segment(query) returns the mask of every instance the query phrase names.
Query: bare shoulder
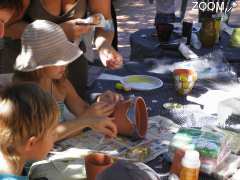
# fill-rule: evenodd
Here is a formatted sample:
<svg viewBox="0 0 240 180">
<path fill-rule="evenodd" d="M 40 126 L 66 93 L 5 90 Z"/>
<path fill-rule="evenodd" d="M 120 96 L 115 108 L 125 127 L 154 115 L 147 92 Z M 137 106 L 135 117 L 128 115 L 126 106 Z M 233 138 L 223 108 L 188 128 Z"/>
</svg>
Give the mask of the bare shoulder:
<svg viewBox="0 0 240 180">
<path fill-rule="evenodd" d="M 58 81 L 57 81 L 56 85 L 60 92 L 61 91 L 63 93 L 68 93 L 74 90 L 74 88 L 70 81 L 66 78 L 62 79 Z"/>
</svg>

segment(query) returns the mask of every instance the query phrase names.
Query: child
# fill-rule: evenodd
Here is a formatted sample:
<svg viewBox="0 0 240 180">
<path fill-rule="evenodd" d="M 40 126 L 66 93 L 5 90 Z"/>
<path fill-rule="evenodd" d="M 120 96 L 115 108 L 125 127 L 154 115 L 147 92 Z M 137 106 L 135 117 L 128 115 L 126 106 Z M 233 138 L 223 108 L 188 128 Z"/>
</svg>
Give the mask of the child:
<svg viewBox="0 0 240 180">
<path fill-rule="evenodd" d="M 105 134 L 110 137 L 115 137 L 117 133 L 116 127 L 111 118 L 108 117 L 113 111 L 114 104 L 100 103 L 96 103 L 90 106 L 79 97 L 71 84 L 66 77 L 65 72 L 67 65 L 79 57 L 83 53 L 80 49 L 68 40 L 61 27 L 54 23 L 44 20 L 37 20 L 27 26 L 22 36 L 22 50 L 19 56 L 17 57 L 15 67 L 16 71 L 14 77 L 14 81 L 29 81 L 37 83 L 43 89 L 51 94 L 58 103 L 61 114 L 60 122 L 57 131 L 59 140 L 78 134 L 85 128 L 88 127 L 98 132 Z M 119 97 L 110 92 L 107 92 L 108 95 L 117 100 Z"/>
<path fill-rule="evenodd" d="M 25 162 L 31 160 L 40 160 L 44 158 L 53 146 L 56 136 L 55 131 L 59 114 L 57 105 L 51 96 L 40 89 L 38 86 L 31 83 L 22 83 L 9 86 L 4 89 L 0 96 L 0 168 L 0 180 L 20 180 L 29 179 L 26 177 L 20 176 Z"/>
</svg>

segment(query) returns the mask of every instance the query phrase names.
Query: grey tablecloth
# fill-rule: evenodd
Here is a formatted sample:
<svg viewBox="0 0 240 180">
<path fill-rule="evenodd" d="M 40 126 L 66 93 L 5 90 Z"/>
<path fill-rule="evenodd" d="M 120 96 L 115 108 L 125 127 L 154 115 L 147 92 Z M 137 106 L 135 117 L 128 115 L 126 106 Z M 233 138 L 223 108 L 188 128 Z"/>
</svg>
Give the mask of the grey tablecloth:
<svg viewBox="0 0 240 180">
<path fill-rule="evenodd" d="M 172 50 L 168 49 L 167 50 L 165 45 L 165 48 L 159 47 L 159 43 L 158 39 L 156 35 L 155 29 L 142 29 L 130 35 L 131 51 L 131 59 L 134 60 L 142 60 L 145 58 L 160 58 L 164 56 L 165 55 L 172 57 L 177 57 L 182 58 L 182 57 L 179 51 L 178 53 L 177 47 L 172 46 Z M 199 50 L 192 50 L 195 52 L 200 56 L 207 54 L 215 50 L 221 49 L 223 51 L 225 56 L 229 62 L 236 63 L 234 62 L 240 63 L 240 48 L 233 48 L 229 47 L 229 41 L 230 37 L 227 33 L 223 32 L 221 35 L 220 43 L 214 46 L 214 48 L 202 48 Z M 169 43 L 173 43 L 174 45 L 175 40 L 180 38 L 180 35 L 173 33 L 173 34 Z"/>
</svg>

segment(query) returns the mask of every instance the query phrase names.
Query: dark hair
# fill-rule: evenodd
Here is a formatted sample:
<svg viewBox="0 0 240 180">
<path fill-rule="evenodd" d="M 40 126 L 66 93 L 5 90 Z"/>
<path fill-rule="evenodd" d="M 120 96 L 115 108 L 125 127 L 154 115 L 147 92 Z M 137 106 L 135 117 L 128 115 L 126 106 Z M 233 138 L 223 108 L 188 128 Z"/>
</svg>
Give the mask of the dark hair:
<svg viewBox="0 0 240 180">
<path fill-rule="evenodd" d="M 0 9 L 6 9 L 4 8 L 8 9 L 12 9 L 17 11 L 18 14 L 23 8 L 23 4 L 22 0 L 0 0 Z"/>
</svg>

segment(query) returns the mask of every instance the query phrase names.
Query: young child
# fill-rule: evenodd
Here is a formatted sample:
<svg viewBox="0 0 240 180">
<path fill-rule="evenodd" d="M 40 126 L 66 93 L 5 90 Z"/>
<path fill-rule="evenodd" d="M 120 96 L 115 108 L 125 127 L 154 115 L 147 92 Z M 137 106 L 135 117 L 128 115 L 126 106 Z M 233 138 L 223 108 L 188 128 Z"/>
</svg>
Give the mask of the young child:
<svg viewBox="0 0 240 180">
<path fill-rule="evenodd" d="M 29 178 L 21 176 L 21 175 L 25 162 L 31 160 L 40 160 L 45 157 L 52 147 L 56 139 L 56 135 L 55 131 L 59 114 L 57 105 L 51 96 L 43 91 L 39 86 L 31 83 L 19 83 L 5 88 L 0 96 L 0 180 L 23 180 Z"/>
<path fill-rule="evenodd" d="M 114 105 L 105 103 L 96 103 L 90 106 L 79 97 L 71 84 L 66 77 L 65 72 L 67 65 L 79 57 L 82 53 L 80 49 L 68 40 L 65 34 L 60 26 L 52 22 L 44 20 L 37 20 L 27 26 L 21 38 L 22 44 L 22 50 L 19 56 L 17 57 L 15 67 L 16 71 L 14 77 L 14 81 L 29 81 L 37 83 L 43 89 L 51 94 L 58 103 L 61 114 L 60 122 L 57 129 L 58 139 L 59 140 L 78 134 L 85 128 L 88 127 L 96 131 L 104 134 L 110 137 L 115 137 L 117 133 L 116 127 L 111 118 L 107 117 L 113 112 Z M 120 97 L 110 92 L 106 93 L 115 101 Z M 68 113 L 68 117 L 64 116 Z"/>
</svg>

